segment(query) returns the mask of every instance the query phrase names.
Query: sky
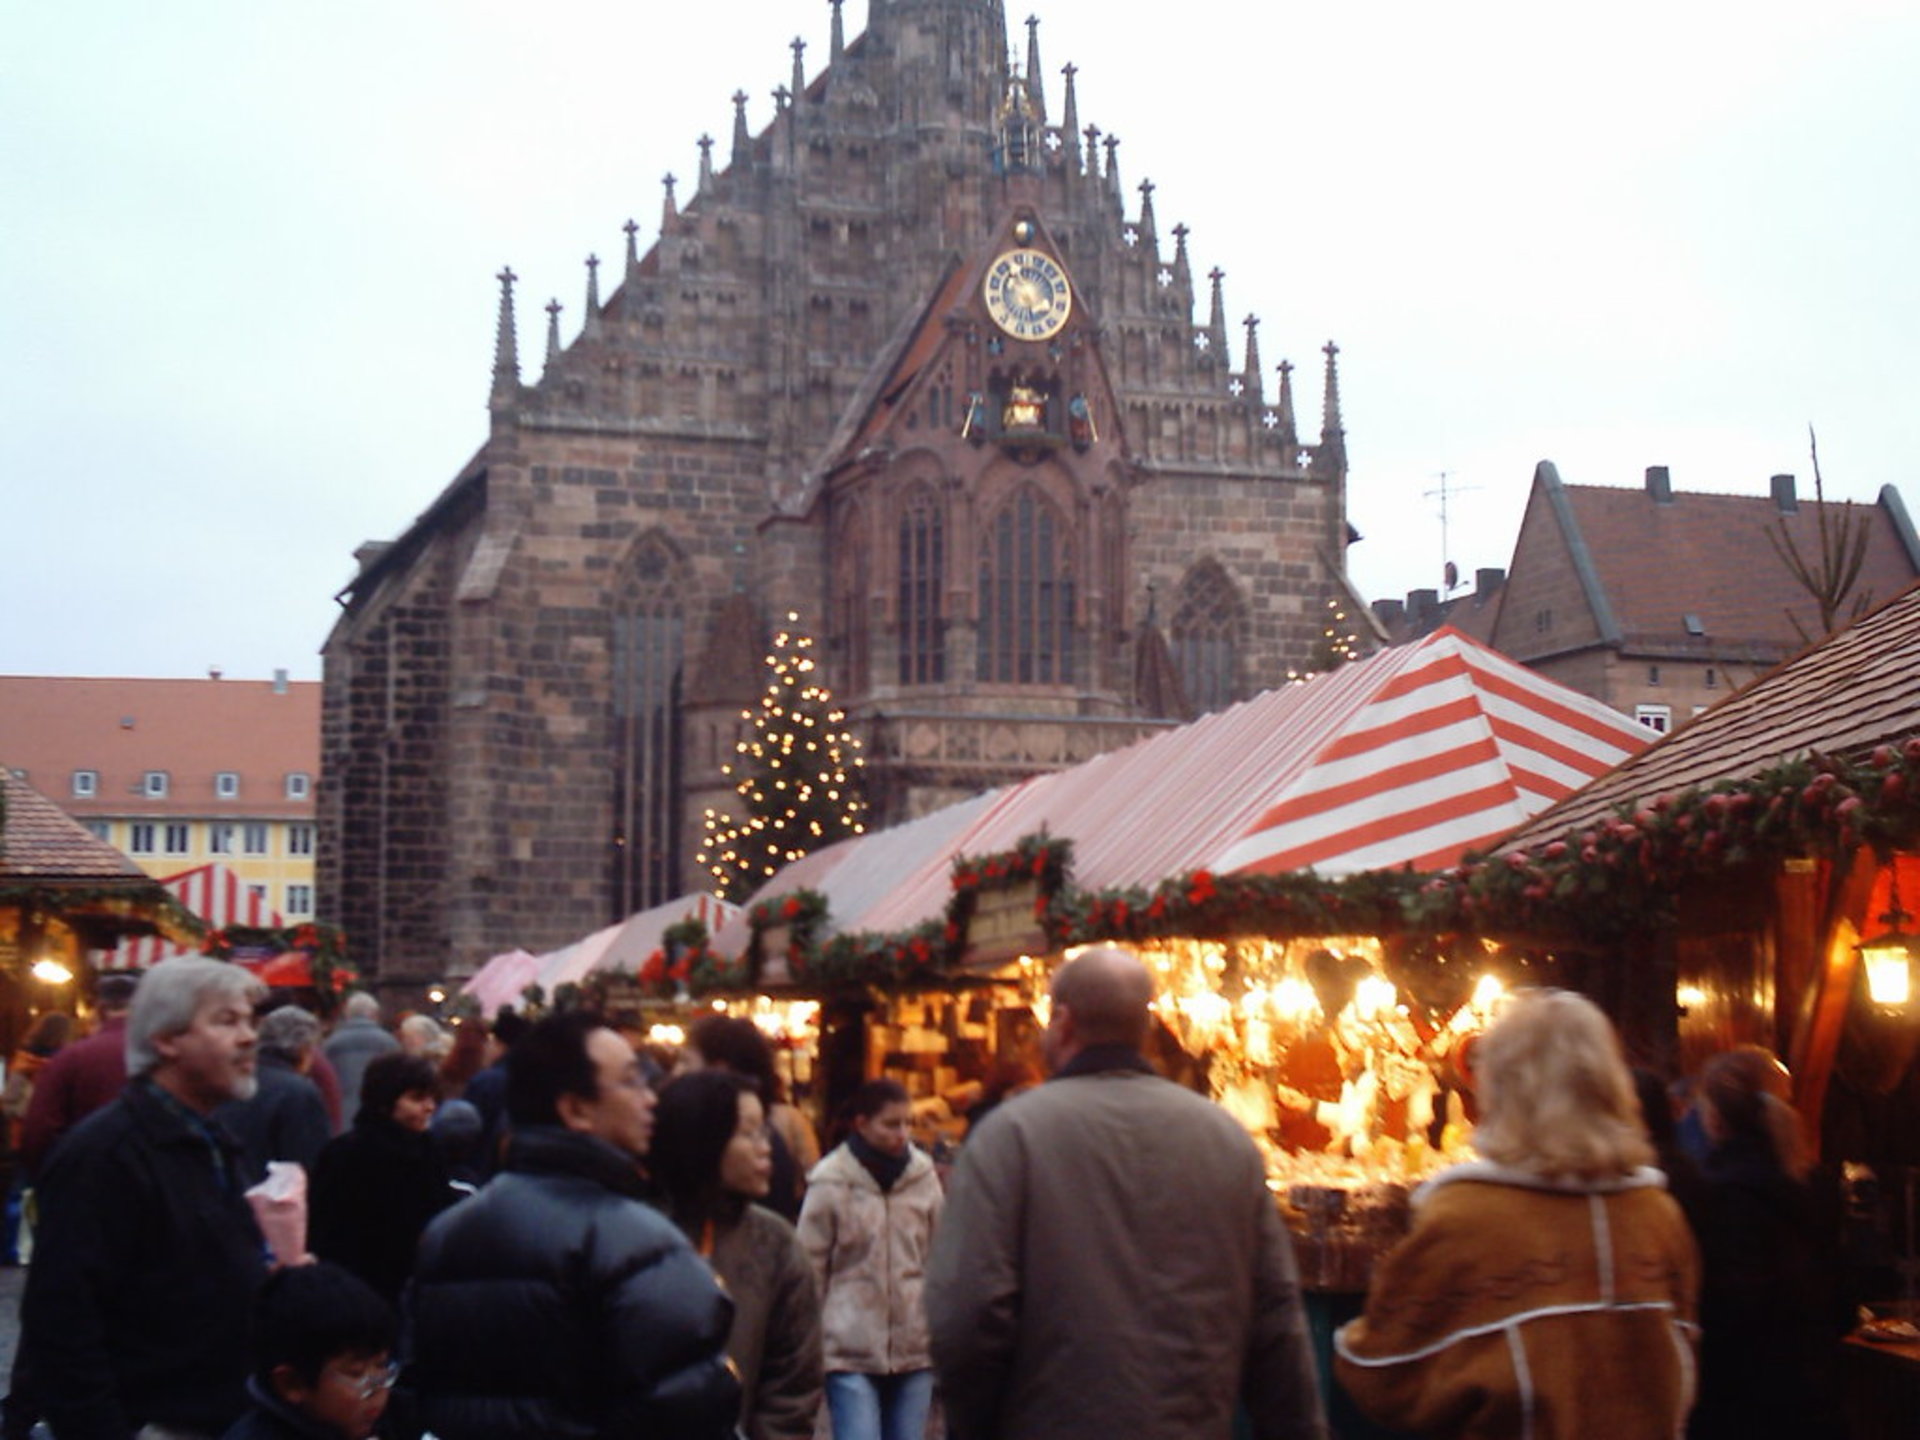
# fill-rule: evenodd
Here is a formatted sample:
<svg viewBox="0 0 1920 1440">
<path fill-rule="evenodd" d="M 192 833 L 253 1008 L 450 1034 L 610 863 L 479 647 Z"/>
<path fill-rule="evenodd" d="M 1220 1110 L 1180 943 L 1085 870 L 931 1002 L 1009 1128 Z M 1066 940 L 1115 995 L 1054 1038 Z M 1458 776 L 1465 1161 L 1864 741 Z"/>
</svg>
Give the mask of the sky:
<svg viewBox="0 0 1920 1440">
<path fill-rule="evenodd" d="M 548 0 L 540 6 L 494 0 L 97 0 L 10 7 L 0 44 L 0 673 L 315 678 L 356 545 L 404 531 L 485 439 L 498 270 L 520 274 L 520 351 L 535 375 L 549 295 L 561 299 L 563 335 L 577 333 L 589 252 L 617 262 L 629 216 L 655 238 L 665 172 L 689 195 L 702 131 L 727 143 L 736 88 L 759 131 L 804 37 L 809 78 L 826 63 L 828 0 Z M 1439 585 L 1442 567 L 1506 566 L 1535 463 L 1550 458 L 1568 483 L 1638 486 L 1648 465 L 1669 465 L 1675 489 L 1760 494 L 1779 471 L 1811 490 L 1810 425 L 1830 498 L 1869 501 L 1891 483 L 1919 516 L 1920 374 L 1920 5 L 1870 0 L 1552 4 L 1231 0 L 1183 7 L 1035 0 L 1050 103 L 1074 62 L 1081 119 L 1118 136 L 1125 187 L 1151 177 L 1161 235 L 1186 222 L 1196 273 L 1222 267 L 1229 317 L 1258 314 L 1263 361 L 1300 366 L 1302 429 L 1318 425 L 1322 344 L 1337 341 L 1349 462 L 1350 574 L 1369 598 Z M 867 0 L 845 0 L 848 39 L 865 29 Z M 1022 55 L 1025 8 L 1008 7 Z"/>
</svg>

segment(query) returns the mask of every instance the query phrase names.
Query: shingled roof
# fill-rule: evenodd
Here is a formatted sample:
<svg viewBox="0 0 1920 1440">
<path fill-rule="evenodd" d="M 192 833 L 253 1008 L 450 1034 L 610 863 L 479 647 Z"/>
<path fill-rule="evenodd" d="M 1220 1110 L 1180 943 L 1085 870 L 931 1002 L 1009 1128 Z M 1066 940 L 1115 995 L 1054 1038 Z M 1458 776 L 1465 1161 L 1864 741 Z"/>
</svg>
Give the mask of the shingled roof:
<svg viewBox="0 0 1920 1440">
<path fill-rule="evenodd" d="M 95 836 L 4 765 L 0 763 L 0 882 L 30 880 L 147 880 L 144 872 L 126 855 Z"/>
<path fill-rule="evenodd" d="M 1916 584 L 1858 623 L 1806 651 L 1725 700 L 1683 728 L 1532 819 L 1501 842 L 1501 851 L 1526 849 L 1613 815 L 1616 808 L 1718 782 L 1752 776 L 1775 764 L 1811 751 L 1850 757 L 1920 733 L 1920 584 Z"/>
</svg>

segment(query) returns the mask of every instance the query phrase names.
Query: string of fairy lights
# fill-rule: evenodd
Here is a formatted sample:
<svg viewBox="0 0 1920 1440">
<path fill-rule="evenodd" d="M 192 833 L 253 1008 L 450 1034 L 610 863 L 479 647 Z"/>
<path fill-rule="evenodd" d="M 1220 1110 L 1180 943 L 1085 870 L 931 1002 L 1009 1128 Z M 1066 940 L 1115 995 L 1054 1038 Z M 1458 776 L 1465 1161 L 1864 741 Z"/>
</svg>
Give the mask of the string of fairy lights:
<svg viewBox="0 0 1920 1440">
<path fill-rule="evenodd" d="M 733 784 L 739 813 L 706 808 L 698 862 L 713 877 L 715 891 L 724 898 L 740 899 L 784 866 L 827 843 L 864 832 L 865 805 L 860 780 L 864 762 L 857 739 L 846 726 L 846 716 L 817 677 L 813 638 L 798 629 L 799 614 L 789 611 L 765 659 L 769 674 L 757 708 L 740 712 L 753 728 L 736 743 L 734 760 L 721 767 Z"/>
</svg>

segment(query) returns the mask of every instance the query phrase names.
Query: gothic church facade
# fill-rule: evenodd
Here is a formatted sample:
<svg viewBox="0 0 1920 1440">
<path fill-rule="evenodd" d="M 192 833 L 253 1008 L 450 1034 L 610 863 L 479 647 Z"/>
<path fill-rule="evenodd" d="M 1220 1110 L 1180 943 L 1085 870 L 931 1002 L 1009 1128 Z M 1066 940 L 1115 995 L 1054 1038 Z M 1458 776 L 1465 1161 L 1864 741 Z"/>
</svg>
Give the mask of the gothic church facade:
<svg viewBox="0 0 1920 1440">
<path fill-rule="evenodd" d="M 829 62 L 809 83 L 800 41 L 772 123 L 751 134 L 739 94 L 726 165 L 703 137 L 698 183 L 683 206 L 668 181 L 658 239 L 644 250 L 630 221 L 624 267 L 605 297 L 590 261 L 583 328 L 564 344 L 552 306 L 539 379 L 522 378 L 511 271 L 502 272 L 489 434 L 471 461 L 397 540 L 363 546 L 324 657 L 319 912 L 347 929 L 357 960 L 389 986 L 460 974 L 513 945 L 539 951 L 696 886 L 700 814 L 728 796 L 721 768 L 760 685 L 769 626 L 792 611 L 819 640 L 824 676 L 864 744 L 873 821 L 885 824 L 1013 778 L 1069 764 L 1278 683 L 1313 659 L 1329 600 L 1346 601 L 1345 456 L 1333 346 L 1327 345 L 1319 436 L 1300 435 L 1288 364 L 1268 393 L 1252 316 L 1230 337 L 1218 270 L 1196 282 L 1184 227 L 1160 232 L 1149 183 L 1128 203 L 1113 142 L 1079 120 L 1071 65 L 1054 100 L 1030 20 L 1024 65 L 1010 50 L 1001 0 L 871 0 L 867 32 L 848 43 L 834 4 Z"/>
</svg>

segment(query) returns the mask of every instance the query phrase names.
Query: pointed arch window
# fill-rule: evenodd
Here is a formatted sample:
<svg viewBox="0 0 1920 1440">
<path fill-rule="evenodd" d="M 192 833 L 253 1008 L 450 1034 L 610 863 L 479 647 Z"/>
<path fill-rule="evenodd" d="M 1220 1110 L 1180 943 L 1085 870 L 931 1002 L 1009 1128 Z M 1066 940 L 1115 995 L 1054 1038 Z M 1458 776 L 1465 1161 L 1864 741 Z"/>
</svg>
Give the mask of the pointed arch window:
<svg viewBox="0 0 1920 1440">
<path fill-rule="evenodd" d="M 943 683 L 946 679 L 945 628 L 943 605 L 945 586 L 945 523 L 938 497 L 930 486 L 918 485 L 905 498 L 899 524 L 899 682 L 906 685 Z"/>
<path fill-rule="evenodd" d="M 666 902 L 681 891 L 682 688 L 684 675 L 685 617 L 679 598 L 676 557 L 663 539 L 644 542 L 632 559 L 623 598 L 613 617 L 614 820 L 611 913 L 616 917 Z"/>
<path fill-rule="evenodd" d="M 871 562 L 866 511 L 857 503 L 846 510 L 839 520 L 833 566 L 836 593 L 836 621 L 842 671 L 848 697 L 863 695 L 871 688 L 869 614 L 872 603 Z"/>
<path fill-rule="evenodd" d="M 1036 486 L 1028 482 L 1015 491 L 985 528 L 980 557 L 978 679 L 985 682 L 1055 685 L 1071 684 L 1074 678 L 1072 625 L 1074 590 L 1069 537 L 1062 517 Z"/>
<path fill-rule="evenodd" d="M 1221 710 L 1241 699 L 1240 658 L 1245 642 L 1247 614 L 1244 600 L 1223 567 L 1210 557 L 1194 565 L 1183 578 L 1178 590 L 1170 630 L 1171 648 L 1182 687 L 1191 705 L 1200 713 Z"/>
</svg>

